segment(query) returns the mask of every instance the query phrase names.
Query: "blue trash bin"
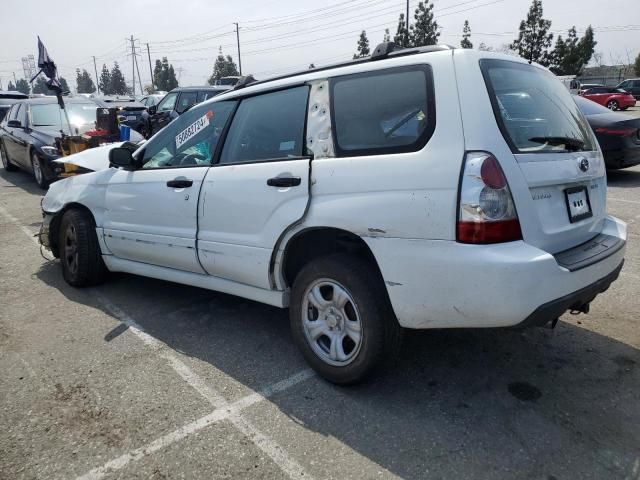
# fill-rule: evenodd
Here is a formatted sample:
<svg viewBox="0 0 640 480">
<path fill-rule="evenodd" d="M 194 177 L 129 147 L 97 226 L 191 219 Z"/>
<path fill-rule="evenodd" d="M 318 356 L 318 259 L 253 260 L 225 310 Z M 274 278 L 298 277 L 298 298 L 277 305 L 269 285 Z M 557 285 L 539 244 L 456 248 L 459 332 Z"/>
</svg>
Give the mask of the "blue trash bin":
<svg viewBox="0 0 640 480">
<path fill-rule="evenodd" d="M 129 141 L 130 139 L 131 128 L 128 126 L 124 125 L 120 125 L 119 130 L 120 128 L 120 140 L 123 141 Z"/>
</svg>

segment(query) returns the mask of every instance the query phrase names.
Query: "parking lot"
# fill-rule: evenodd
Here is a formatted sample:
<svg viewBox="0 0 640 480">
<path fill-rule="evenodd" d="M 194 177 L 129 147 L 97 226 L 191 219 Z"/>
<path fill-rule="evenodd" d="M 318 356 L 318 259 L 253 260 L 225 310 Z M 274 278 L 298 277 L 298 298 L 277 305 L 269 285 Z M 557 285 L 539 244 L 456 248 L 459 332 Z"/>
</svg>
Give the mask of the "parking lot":
<svg viewBox="0 0 640 480">
<path fill-rule="evenodd" d="M 555 329 L 409 332 L 400 359 L 381 377 L 358 387 L 340 388 L 327 383 L 313 375 L 290 340 L 287 312 L 227 295 L 129 275 L 114 275 L 102 286 L 79 291 L 64 283 L 58 263 L 43 258 L 34 236 L 39 228 L 41 192 L 29 174 L 0 172 L 0 478 L 399 478 L 640 479 L 640 460 L 640 167 L 609 173 L 609 211 L 629 223 L 629 241 L 624 272 L 608 292 L 594 300 L 589 316 L 564 315 Z"/>
</svg>

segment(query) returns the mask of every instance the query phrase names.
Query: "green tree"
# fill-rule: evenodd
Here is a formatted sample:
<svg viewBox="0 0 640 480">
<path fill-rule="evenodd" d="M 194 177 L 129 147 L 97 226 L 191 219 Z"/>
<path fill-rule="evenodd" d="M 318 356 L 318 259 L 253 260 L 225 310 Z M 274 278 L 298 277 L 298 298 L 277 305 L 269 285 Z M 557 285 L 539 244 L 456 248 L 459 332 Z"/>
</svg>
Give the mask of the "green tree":
<svg viewBox="0 0 640 480">
<path fill-rule="evenodd" d="M 434 18 L 433 9 L 434 7 L 432 3 L 420 1 L 415 11 L 414 17 L 415 21 L 412 31 L 411 38 L 411 45 L 416 47 L 432 45 L 437 45 L 440 34 L 438 30 L 439 27 L 437 22 Z"/>
<path fill-rule="evenodd" d="M 18 79 L 15 85 L 9 84 L 9 90 L 16 90 L 22 93 L 27 95 L 30 93 L 31 89 L 29 84 L 27 80 L 25 79 Z"/>
<path fill-rule="evenodd" d="M 308 69 L 314 69 L 316 68 L 314 63 L 310 63 Z"/>
<path fill-rule="evenodd" d="M 16 87 L 10 80 L 7 86 L 7 90 L 10 91 L 16 91 Z"/>
<path fill-rule="evenodd" d="M 463 32 L 462 39 L 460 43 L 461 47 L 464 49 L 472 49 L 474 44 L 470 41 L 471 33 L 470 25 L 468 20 L 465 20 L 463 28 Z"/>
<path fill-rule="evenodd" d="M 71 91 L 65 78 L 63 77 L 59 77 L 58 80 L 59 82 L 63 93 L 70 93 Z"/>
<path fill-rule="evenodd" d="M 156 60 L 154 68 L 154 84 L 158 90 L 169 91 L 178 86 L 178 82 L 174 70 L 173 65 L 169 64 L 167 57 L 163 57 L 162 60 Z"/>
<path fill-rule="evenodd" d="M 398 47 L 402 48 L 406 48 L 411 46 L 411 38 L 409 30 L 406 24 L 404 14 L 400 13 L 399 19 L 396 33 L 394 37 L 394 42 Z"/>
<path fill-rule="evenodd" d="M 81 73 L 80 69 L 76 69 L 76 75 L 77 93 L 95 93 L 96 89 L 92 79 L 89 73 L 84 69 L 83 69 Z"/>
<path fill-rule="evenodd" d="M 44 76 L 40 75 L 36 79 L 32 89 L 34 94 L 49 94 L 49 89 L 47 85 L 47 82 Z"/>
<path fill-rule="evenodd" d="M 126 95 L 128 92 L 127 86 L 123 75 L 121 71 L 117 62 L 114 62 L 114 65 L 110 73 L 110 79 L 109 88 L 110 94 L 114 95 Z"/>
<path fill-rule="evenodd" d="M 357 53 L 352 57 L 355 59 L 369 56 L 370 54 L 369 41 L 366 34 L 366 30 L 362 30 L 359 39 L 357 43 Z"/>
<path fill-rule="evenodd" d="M 578 38 L 575 26 L 568 31 L 566 40 L 559 34 L 550 56 L 550 68 L 556 75 L 577 75 L 581 73 L 584 67 L 590 60 L 593 55 L 596 44 L 592 28 L 589 26 L 582 38 Z"/>
<path fill-rule="evenodd" d="M 112 94 L 111 87 L 111 75 L 105 63 L 103 65 L 98 85 L 100 90 L 104 95 L 108 95 Z"/>
<path fill-rule="evenodd" d="M 222 52 L 221 46 L 219 49 L 219 53 L 215 61 L 212 75 L 211 76 L 208 81 L 209 85 L 214 85 L 216 81 L 223 77 L 230 76 L 238 76 L 239 74 L 237 67 L 230 55 L 224 56 Z"/>
<path fill-rule="evenodd" d="M 521 21 L 519 29 L 519 36 L 510 46 L 511 50 L 516 51 L 518 55 L 530 62 L 528 63 L 536 62 L 548 67 L 551 60 L 551 56 L 548 51 L 553 38 L 553 34 L 549 32 L 551 25 L 551 21 L 543 18 L 543 9 L 541 0 L 533 0 L 527 16 L 526 20 Z"/>
<path fill-rule="evenodd" d="M 640 53 L 639 53 L 635 60 L 634 65 L 634 72 L 636 76 L 640 76 Z"/>
</svg>

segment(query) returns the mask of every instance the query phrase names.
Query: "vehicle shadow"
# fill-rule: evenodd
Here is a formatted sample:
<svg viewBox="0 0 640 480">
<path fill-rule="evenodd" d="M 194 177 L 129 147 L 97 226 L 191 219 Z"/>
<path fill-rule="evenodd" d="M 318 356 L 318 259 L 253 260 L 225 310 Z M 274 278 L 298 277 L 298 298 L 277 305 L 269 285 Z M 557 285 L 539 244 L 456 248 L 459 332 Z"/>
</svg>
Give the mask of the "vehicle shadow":
<svg viewBox="0 0 640 480">
<path fill-rule="evenodd" d="M 46 191 L 38 187 L 32 174 L 21 170 L 7 172 L 4 168 L 0 168 L 0 178 L 1 178 L 10 184 L 8 185 L 2 185 L 0 188 L 19 188 L 30 194 L 42 196 L 46 193 Z"/>
<path fill-rule="evenodd" d="M 609 186 L 612 186 L 626 188 L 631 188 L 640 187 L 640 170 L 634 169 L 623 169 L 619 170 L 607 170 L 607 182 Z"/>
<path fill-rule="evenodd" d="M 575 478 L 636 478 L 640 467 L 640 352 L 634 347 L 567 322 L 560 322 L 556 330 L 440 330 L 408 333 L 399 360 L 374 380 L 354 387 L 336 387 L 316 377 L 270 399 L 271 404 L 296 422 L 296 427 L 333 439 L 385 470 L 405 479 L 438 478 L 529 478 L 534 479 Z M 72 301 L 98 308 L 112 315 L 98 298 L 105 298 L 134 319 L 148 333 L 176 351 L 206 362 L 246 387 L 256 391 L 307 367 L 291 341 L 286 311 L 223 294 L 130 275 L 113 275 L 105 285 L 89 289 L 74 289 L 63 283 L 58 262 L 49 262 L 38 271 L 36 276 Z M 307 449 L 315 452 L 315 467 L 326 462 L 328 477 L 333 456 L 329 449 L 315 449 L 311 443 Z M 127 328 L 120 324 L 104 335 L 104 342 L 115 341 Z M 253 416 L 251 421 L 265 429 L 273 428 L 272 421 Z M 351 479 L 367 476 L 355 467 Z M 585 323 L 603 320 L 585 316 Z"/>
</svg>

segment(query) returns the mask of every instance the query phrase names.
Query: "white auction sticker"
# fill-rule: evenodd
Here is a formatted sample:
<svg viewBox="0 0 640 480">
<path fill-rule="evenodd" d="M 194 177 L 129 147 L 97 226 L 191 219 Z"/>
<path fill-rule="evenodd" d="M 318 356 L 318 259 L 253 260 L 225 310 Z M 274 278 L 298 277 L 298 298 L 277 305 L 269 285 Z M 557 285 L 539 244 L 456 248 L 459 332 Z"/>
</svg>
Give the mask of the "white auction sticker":
<svg viewBox="0 0 640 480">
<path fill-rule="evenodd" d="M 176 149 L 180 148 L 180 146 L 184 144 L 198 133 L 209 125 L 209 120 L 213 115 L 213 111 L 208 111 L 206 114 L 199 118 L 186 128 L 182 131 L 175 137 Z"/>
</svg>

